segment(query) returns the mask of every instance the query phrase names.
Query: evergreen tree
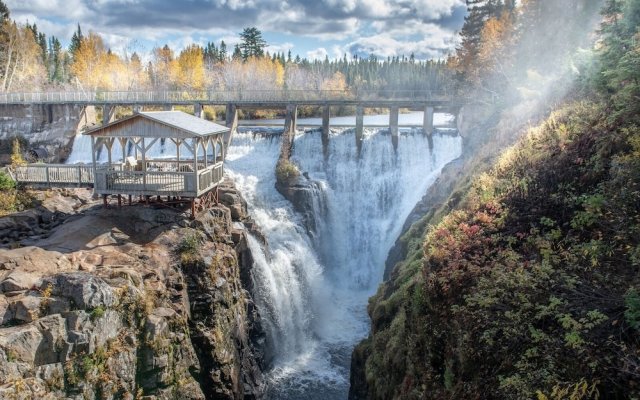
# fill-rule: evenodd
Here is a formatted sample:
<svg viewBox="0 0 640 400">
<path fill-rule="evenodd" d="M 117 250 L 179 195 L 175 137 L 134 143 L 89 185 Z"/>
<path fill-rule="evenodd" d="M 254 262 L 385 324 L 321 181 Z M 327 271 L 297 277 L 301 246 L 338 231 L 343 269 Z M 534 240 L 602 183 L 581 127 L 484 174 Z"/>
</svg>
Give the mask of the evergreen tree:
<svg viewBox="0 0 640 400">
<path fill-rule="evenodd" d="M 238 60 L 243 59 L 243 56 L 242 51 L 239 44 L 237 44 L 234 46 L 234 50 L 232 55 L 232 59 L 234 60 Z"/>
<path fill-rule="evenodd" d="M 242 51 L 242 57 L 245 61 L 251 57 L 262 57 L 264 54 L 264 49 L 266 46 L 266 41 L 262 37 L 262 33 L 258 29 L 254 27 L 245 28 L 240 35 L 242 41 L 239 46 Z"/>
<path fill-rule="evenodd" d="M 77 30 L 73 35 L 70 42 L 69 51 L 73 57 L 76 54 L 84 37 L 81 30 L 80 24 L 78 24 L 77 29 Z"/>
<path fill-rule="evenodd" d="M 64 64 L 62 54 L 62 47 L 60 42 L 54 35 L 50 39 L 50 50 L 49 52 L 52 65 L 50 76 L 50 81 L 59 83 L 63 82 L 64 76 Z"/>
<path fill-rule="evenodd" d="M 5 3 L 1 0 L 0 1 L 0 23 L 4 22 L 9 20 L 10 16 L 10 12 L 8 8 Z"/>
<path fill-rule="evenodd" d="M 225 42 L 223 41 L 225 40 L 221 40 L 220 46 L 219 49 L 219 58 L 221 62 L 223 62 L 227 60 L 227 47 Z"/>
</svg>

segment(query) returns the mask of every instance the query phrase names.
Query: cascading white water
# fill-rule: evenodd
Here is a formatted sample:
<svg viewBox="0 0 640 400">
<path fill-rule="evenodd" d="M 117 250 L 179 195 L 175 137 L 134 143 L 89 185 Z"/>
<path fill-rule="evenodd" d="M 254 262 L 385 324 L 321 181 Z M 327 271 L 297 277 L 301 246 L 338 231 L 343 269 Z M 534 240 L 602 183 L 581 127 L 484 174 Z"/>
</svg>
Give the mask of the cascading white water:
<svg viewBox="0 0 640 400">
<path fill-rule="evenodd" d="M 78 133 L 74 139 L 72 151 L 67 160 L 67 164 L 86 163 L 92 163 L 91 152 L 91 137 Z M 176 146 L 171 140 L 160 140 L 152 146 L 147 155 L 148 158 L 154 158 L 175 157 L 176 151 Z M 114 161 L 122 161 L 122 149 L 119 142 L 115 140 L 112 151 L 112 156 Z M 97 159 L 98 163 L 105 163 L 108 159 L 108 155 L 105 147 L 102 147 Z M 133 146 L 130 142 L 125 151 L 125 156 L 133 156 L 135 152 Z M 192 156 L 188 149 L 182 145 L 181 150 L 182 154 L 186 157 Z"/>
<path fill-rule="evenodd" d="M 419 132 L 402 131 L 397 152 L 393 149 L 390 136 L 383 130 L 368 130 L 364 139 L 361 156 L 357 157 L 353 129 L 331 135 L 329 157 L 324 160 L 320 134 L 314 131 L 296 136 L 293 158 L 322 191 L 314 204 L 319 229 L 312 239 L 306 232 L 301 218 L 275 188 L 275 165 L 280 149 L 280 136 L 254 135 L 248 130 L 243 130 L 234 137 L 226 159 L 226 170 L 248 202 L 251 214 L 267 237 L 268 245 L 265 251 L 253 237 L 248 241 L 254 256 L 255 297 L 268 331 L 271 367 L 268 373 L 268 397 L 274 399 L 345 399 L 348 391 L 350 355 L 354 345 L 367 335 L 369 327 L 366 311 L 367 300 L 381 280 L 387 253 L 400 232 L 406 217 L 447 162 L 459 156 L 461 149 L 461 139 L 455 136 L 435 134 L 431 143 Z M 91 162 L 91 138 L 80 135 L 76 138 L 68 163 Z M 175 154 L 174 144 L 157 142 L 148 154 L 151 159 Z M 419 123 L 422 113 L 401 116 L 405 123 Z M 122 157 L 122 151 L 116 143 L 112 152 L 115 161 Z M 384 123 L 388 116 L 369 117 L 374 123 Z M 447 116 L 436 114 L 436 124 L 442 124 Z M 97 160 L 104 163 L 108 156 L 103 151 Z M 127 148 L 126 155 L 133 155 L 133 149 Z"/>
<path fill-rule="evenodd" d="M 293 160 L 325 191 L 326 213 L 319 213 L 320 228 L 313 240 L 305 232 L 300 219 L 291 206 L 275 189 L 275 166 L 280 146 L 280 140 L 254 136 L 250 131 L 236 135 L 227 155 L 227 170 L 249 203 L 250 212 L 266 235 L 269 246 L 266 255 L 254 239 L 249 245 L 256 255 L 255 276 L 258 290 L 256 299 L 266 320 L 273 349 L 273 365 L 269 375 L 269 398 L 280 399 L 339 399 L 347 396 L 350 353 L 356 342 L 366 336 L 368 329 L 366 310 L 367 300 L 381 280 L 387 253 L 400 232 L 405 219 L 445 164 L 461 154 L 461 141 L 459 137 L 435 134 L 431 143 L 420 133 L 402 132 L 397 152 L 393 149 L 390 136 L 382 131 L 366 131 L 361 156 L 357 157 L 353 130 L 348 130 L 331 136 L 329 157 L 324 160 L 320 135 L 316 132 L 300 134 L 295 139 Z"/>
</svg>

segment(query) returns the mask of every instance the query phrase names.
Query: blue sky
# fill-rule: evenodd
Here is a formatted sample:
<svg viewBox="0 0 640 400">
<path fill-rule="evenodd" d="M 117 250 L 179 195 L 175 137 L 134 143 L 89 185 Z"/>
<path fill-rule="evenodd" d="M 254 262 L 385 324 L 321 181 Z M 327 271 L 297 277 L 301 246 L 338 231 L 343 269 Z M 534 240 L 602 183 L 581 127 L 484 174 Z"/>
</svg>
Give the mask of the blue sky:
<svg viewBox="0 0 640 400">
<path fill-rule="evenodd" d="M 238 40 L 238 34 L 244 27 L 255 26 L 261 30 L 271 52 L 291 50 L 293 54 L 311 58 L 340 57 L 344 54 L 366 56 L 373 54 L 379 57 L 408 55 L 413 52 L 418 59 L 441 58 L 455 47 L 458 32 L 462 25 L 465 13 L 464 0 L 144 0 L 5 0 L 13 18 L 21 22 L 35 22 L 41 31 L 59 38 L 66 45 L 79 22 L 85 33 L 91 30 L 101 34 L 113 51 L 148 54 L 152 48 L 166 44 L 178 50 L 191 43 L 203 44 L 209 41 L 219 42 L 224 39 L 230 49 Z"/>
</svg>

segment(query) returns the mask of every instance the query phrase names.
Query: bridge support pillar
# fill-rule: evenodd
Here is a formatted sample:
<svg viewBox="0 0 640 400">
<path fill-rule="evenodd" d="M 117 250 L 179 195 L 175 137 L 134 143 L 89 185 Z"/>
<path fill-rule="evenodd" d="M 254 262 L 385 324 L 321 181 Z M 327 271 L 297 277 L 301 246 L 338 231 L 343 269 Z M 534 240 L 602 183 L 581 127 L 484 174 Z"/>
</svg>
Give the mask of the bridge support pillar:
<svg viewBox="0 0 640 400">
<path fill-rule="evenodd" d="M 227 104 L 226 109 L 225 117 L 226 121 L 226 126 L 231 130 L 225 134 L 224 139 L 224 145 L 225 157 L 226 155 L 226 149 L 230 146 L 231 140 L 233 136 L 237 130 L 238 122 L 238 110 L 235 104 Z"/>
<path fill-rule="evenodd" d="M 391 107 L 390 110 L 389 125 L 389 129 L 391 133 L 394 150 L 397 150 L 399 137 L 399 109 L 396 107 Z"/>
<path fill-rule="evenodd" d="M 323 154 L 326 159 L 328 157 L 329 147 L 330 122 L 330 106 L 326 104 L 323 108 L 322 119 L 322 138 Z"/>
<path fill-rule="evenodd" d="M 164 111 L 173 111 L 174 109 L 173 105 L 171 104 L 165 104 L 164 107 Z"/>
<path fill-rule="evenodd" d="M 103 113 L 102 118 L 102 125 L 105 125 L 113 121 L 115 116 L 115 106 L 107 104 L 105 104 L 102 108 Z"/>
<path fill-rule="evenodd" d="M 364 108 L 361 106 L 356 106 L 356 120 L 355 137 L 358 157 L 361 153 L 363 139 L 364 123 Z"/>
<path fill-rule="evenodd" d="M 285 160 L 289 160 L 291 156 L 295 134 L 297 115 L 297 105 L 290 104 L 286 106 L 286 111 L 284 129 L 282 137 L 282 144 L 280 158 Z"/>
<path fill-rule="evenodd" d="M 133 105 L 132 109 L 134 114 L 135 114 L 139 113 L 143 111 L 143 106 L 141 105 Z"/>
<path fill-rule="evenodd" d="M 197 103 L 193 105 L 194 109 L 194 116 L 198 117 L 199 118 L 204 118 L 204 112 L 202 104 L 198 103 Z"/>
<path fill-rule="evenodd" d="M 426 106 L 424 111 L 423 128 L 425 134 L 429 136 L 433 135 L 434 127 L 434 107 L 430 106 Z"/>
</svg>

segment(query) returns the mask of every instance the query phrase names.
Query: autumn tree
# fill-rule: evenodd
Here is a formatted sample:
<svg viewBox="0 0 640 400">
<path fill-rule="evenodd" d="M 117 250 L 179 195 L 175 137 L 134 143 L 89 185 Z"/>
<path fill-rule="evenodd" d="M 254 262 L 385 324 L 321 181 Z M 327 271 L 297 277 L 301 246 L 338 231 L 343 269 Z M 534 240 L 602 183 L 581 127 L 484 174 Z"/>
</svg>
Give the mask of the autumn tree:
<svg viewBox="0 0 640 400">
<path fill-rule="evenodd" d="M 178 66 L 177 83 L 178 87 L 187 89 L 200 90 L 204 88 L 205 84 L 205 77 L 204 64 L 203 49 L 197 45 L 190 45 L 180 52 L 177 62 Z"/>
<path fill-rule="evenodd" d="M 105 76 L 106 72 L 104 67 L 109 63 L 106 50 L 102 39 L 98 34 L 91 32 L 88 36 L 80 41 L 78 48 L 75 52 L 73 59 L 73 63 L 71 66 L 71 72 L 78 81 L 87 89 L 96 90 L 100 88 L 104 89 L 104 85 L 106 80 Z"/>
<path fill-rule="evenodd" d="M 34 37 L 32 30 L 24 26 L 20 26 L 10 20 L 5 20 L 0 26 L 2 33 L 2 39 L 0 42 L 0 91 L 9 91 L 16 87 L 31 90 L 40 88 L 46 79 L 46 73 L 42 61 L 40 48 Z"/>
<path fill-rule="evenodd" d="M 152 63 L 149 69 L 149 74 L 151 83 L 154 88 L 168 89 L 175 81 L 178 73 L 178 66 L 177 62 L 174 58 L 174 52 L 167 44 L 161 48 L 154 48 L 152 52 Z"/>
</svg>

